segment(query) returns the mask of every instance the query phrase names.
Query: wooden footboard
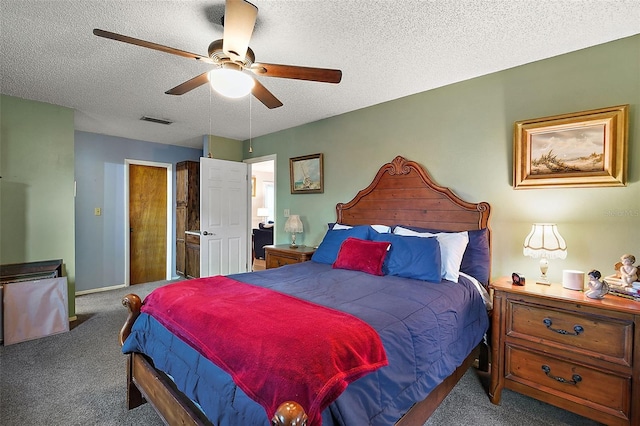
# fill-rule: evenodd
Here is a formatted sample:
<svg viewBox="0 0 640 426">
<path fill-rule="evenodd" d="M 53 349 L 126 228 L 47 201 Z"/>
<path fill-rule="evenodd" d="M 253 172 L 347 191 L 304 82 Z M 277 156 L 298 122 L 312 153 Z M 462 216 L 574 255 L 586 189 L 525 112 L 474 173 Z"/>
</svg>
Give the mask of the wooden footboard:
<svg viewBox="0 0 640 426">
<path fill-rule="evenodd" d="M 151 362 L 143 355 L 138 353 L 128 354 L 128 374 L 130 378 L 127 395 L 128 399 L 127 405 L 129 409 L 148 401 L 168 425 L 212 425 L 199 408 L 176 388 L 172 380 L 152 366 Z"/>
<path fill-rule="evenodd" d="M 212 424 L 195 404 L 177 389 L 173 381 L 164 373 L 154 368 L 151 361 L 144 355 L 137 353 L 128 354 L 127 369 L 127 408 L 131 409 L 149 402 L 164 421 L 170 425 L 202 425 L 212 426 Z M 307 416 L 303 408 L 294 401 L 288 401 L 281 404 L 271 420 L 272 426 L 303 426 L 307 424 Z M 141 299 L 136 294 L 128 294 L 123 298 L 122 303 L 128 309 L 129 313 L 125 322 L 119 333 L 119 341 L 121 346 L 131 332 L 133 324 L 139 315 L 141 306 Z"/>
</svg>

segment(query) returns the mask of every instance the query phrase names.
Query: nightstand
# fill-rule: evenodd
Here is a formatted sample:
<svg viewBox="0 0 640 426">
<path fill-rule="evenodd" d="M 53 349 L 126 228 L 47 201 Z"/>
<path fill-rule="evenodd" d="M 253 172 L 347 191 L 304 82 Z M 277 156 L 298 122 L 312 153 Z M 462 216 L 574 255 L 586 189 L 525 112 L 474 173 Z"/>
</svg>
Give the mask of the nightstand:
<svg viewBox="0 0 640 426">
<path fill-rule="evenodd" d="M 490 397 L 493 404 L 499 404 L 503 387 L 609 425 L 640 425 L 640 303 L 608 294 L 601 300 L 588 299 L 583 292 L 566 289 L 559 284 L 547 286 L 529 283 L 524 286 L 513 286 L 510 277 L 500 279 L 490 284 L 494 294 L 492 326 L 492 359 Z"/>
<path fill-rule="evenodd" d="M 266 269 L 276 268 L 284 265 L 304 262 L 310 260 L 316 249 L 312 247 L 300 246 L 293 248 L 288 244 L 282 244 L 278 245 L 264 245 L 266 261 Z"/>
</svg>

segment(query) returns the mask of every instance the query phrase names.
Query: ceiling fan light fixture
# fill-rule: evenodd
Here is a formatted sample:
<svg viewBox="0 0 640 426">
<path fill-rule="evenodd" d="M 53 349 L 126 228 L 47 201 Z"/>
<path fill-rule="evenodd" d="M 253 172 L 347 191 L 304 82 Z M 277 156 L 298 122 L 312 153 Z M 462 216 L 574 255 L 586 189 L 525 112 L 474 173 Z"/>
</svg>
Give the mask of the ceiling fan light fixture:
<svg viewBox="0 0 640 426">
<path fill-rule="evenodd" d="M 223 67 L 209 71 L 209 83 L 214 90 L 225 97 L 234 98 L 240 98 L 250 94 L 255 84 L 255 81 L 252 77 L 238 69 L 230 67 Z"/>
</svg>

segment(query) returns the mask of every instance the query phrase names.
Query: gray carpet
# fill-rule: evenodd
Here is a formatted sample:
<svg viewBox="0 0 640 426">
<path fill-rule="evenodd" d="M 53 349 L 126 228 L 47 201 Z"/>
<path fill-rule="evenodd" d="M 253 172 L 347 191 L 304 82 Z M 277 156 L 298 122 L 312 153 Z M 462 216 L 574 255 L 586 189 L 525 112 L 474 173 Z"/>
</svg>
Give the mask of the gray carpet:
<svg viewBox="0 0 640 426">
<path fill-rule="evenodd" d="M 0 424 L 5 426 L 40 425 L 163 425 L 149 403 L 128 412 L 125 407 L 125 357 L 121 354 L 116 334 L 126 319 L 126 309 L 121 306 L 121 297 L 132 291 L 143 297 L 164 281 L 81 296 L 76 299 L 77 319 L 69 332 L 0 348 Z M 582 425 L 594 425 L 598 424 L 581 417 L 507 390 L 503 391 L 502 403 L 499 407 L 490 403 L 485 390 L 489 377 L 471 368 L 425 425 Z"/>
</svg>

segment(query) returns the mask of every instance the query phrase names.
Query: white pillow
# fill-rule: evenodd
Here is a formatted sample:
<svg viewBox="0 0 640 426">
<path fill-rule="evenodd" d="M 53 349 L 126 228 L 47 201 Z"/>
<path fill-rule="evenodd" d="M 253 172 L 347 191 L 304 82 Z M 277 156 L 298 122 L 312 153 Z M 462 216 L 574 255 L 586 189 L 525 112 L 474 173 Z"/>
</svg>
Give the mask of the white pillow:
<svg viewBox="0 0 640 426">
<path fill-rule="evenodd" d="M 485 287 L 480 284 L 478 280 L 471 276 L 460 271 L 460 275 L 465 277 L 471 281 L 474 285 L 476 289 L 480 294 L 485 304 L 486 310 L 492 310 L 493 306 L 492 299 Z"/>
<path fill-rule="evenodd" d="M 391 228 L 390 226 L 382 225 L 370 225 L 371 227 L 379 233 L 389 233 L 391 232 Z M 340 230 L 349 229 L 353 227 L 351 226 L 345 225 L 336 223 L 333 227 L 332 229 L 335 230 Z"/>
<path fill-rule="evenodd" d="M 335 223 L 332 229 L 335 230 L 341 230 L 350 229 L 353 227 L 351 226 L 345 225 L 337 223 Z"/>
<path fill-rule="evenodd" d="M 458 281 L 461 262 L 465 251 L 469 241 L 468 232 L 444 232 L 440 233 L 418 232 L 397 225 L 392 233 L 399 235 L 425 237 L 436 237 L 440 245 L 442 269 L 442 278 L 454 282 Z"/>
</svg>

